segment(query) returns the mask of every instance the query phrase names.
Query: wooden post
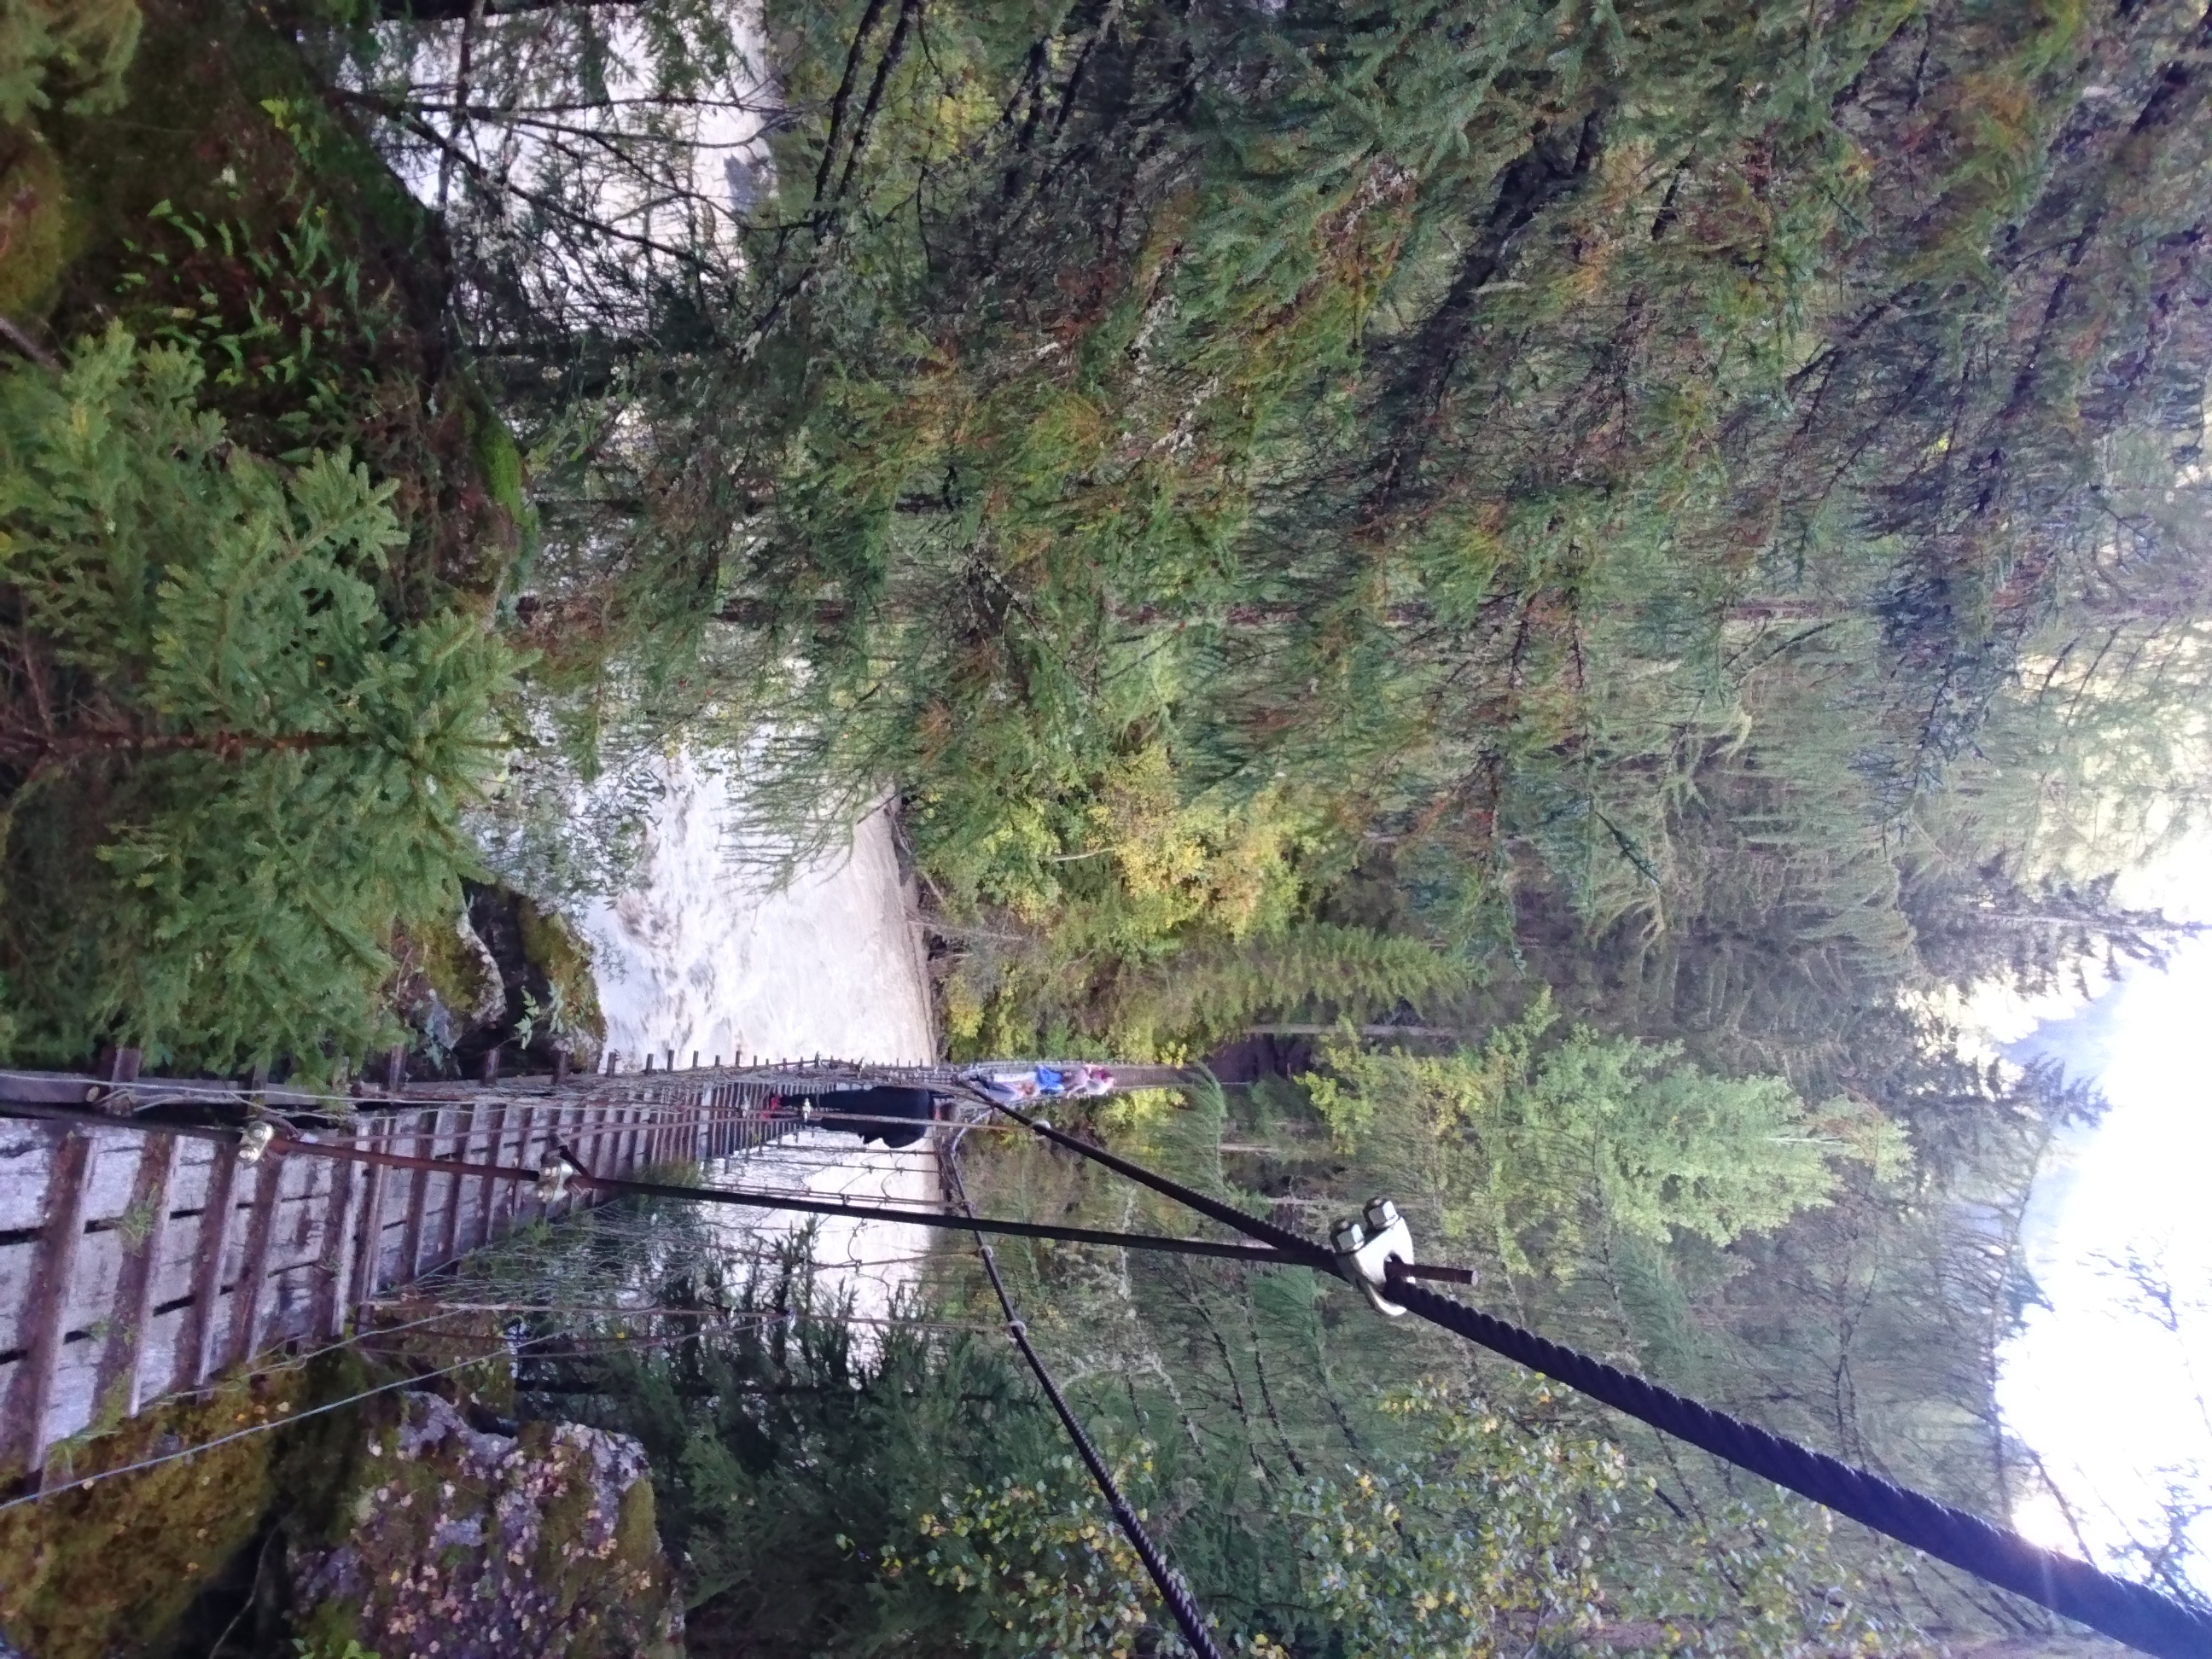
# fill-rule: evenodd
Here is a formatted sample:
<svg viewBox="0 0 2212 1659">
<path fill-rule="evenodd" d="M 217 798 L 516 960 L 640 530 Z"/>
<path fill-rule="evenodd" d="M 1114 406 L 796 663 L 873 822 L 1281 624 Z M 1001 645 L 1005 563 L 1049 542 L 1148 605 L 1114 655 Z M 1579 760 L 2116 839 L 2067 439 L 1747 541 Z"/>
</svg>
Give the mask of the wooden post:
<svg viewBox="0 0 2212 1659">
<path fill-rule="evenodd" d="M 346 1301 L 356 1318 L 380 1291 L 388 1170 L 380 1164 L 367 1166 L 353 1274 L 346 1293 Z M 365 1139 L 371 1149 L 382 1149 L 391 1144 L 397 1115 L 387 1114 L 368 1127 Z"/>
<path fill-rule="evenodd" d="M 228 1233 L 234 1207 L 235 1148 L 217 1143 L 210 1167 L 206 1199 L 200 1217 L 191 1307 L 179 1337 L 173 1385 L 179 1389 L 197 1388 L 209 1374 Z"/>
<path fill-rule="evenodd" d="M 7 1416 L 15 1425 L 27 1475 L 35 1486 L 41 1477 L 49 1442 L 46 1429 L 65 1329 L 65 1320 L 82 1237 L 93 1144 L 86 1131 L 71 1127 L 61 1132 L 50 1169 L 46 1206 L 25 1309 L 29 1339 L 7 1403 Z"/>
<path fill-rule="evenodd" d="M 556 1048 L 553 1065 L 553 1081 L 556 1087 L 561 1087 L 565 1084 L 571 1059 L 565 1048 Z"/>
<path fill-rule="evenodd" d="M 325 1214 L 323 1253 L 320 1261 L 322 1278 L 318 1285 L 310 1319 L 310 1334 L 331 1338 L 342 1334 L 348 1317 L 348 1289 L 353 1279 L 356 1231 L 356 1208 L 367 1168 L 347 1160 L 331 1163 L 332 1189 Z M 359 1145 L 362 1138 L 360 1119 L 346 1131 L 349 1144 Z"/>
<path fill-rule="evenodd" d="M 406 1189 L 402 1255 L 394 1274 L 394 1287 L 411 1283 L 421 1271 L 421 1257 L 430 1170 L 419 1168 L 410 1172 L 412 1177 Z M 419 1114 L 411 1156 L 423 1159 L 434 1158 L 436 1138 L 443 1112 L 435 1108 Z"/>
<path fill-rule="evenodd" d="M 133 1101 L 127 1086 L 137 1079 L 143 1058 L 142 1051 L 135 1048 L 108 1047 L 101 1051 L 96 1064 L 97 1075 L 115 1087 L 102 1092 L 99 1100 L 102 1110 L 112 1115 L 127 1118 L 132 1115 Z"/>
<path fill-rule="evenodd" d="M 125 1417 L 137 1414 L 143 1387 L 144 1336 L 150 1320 L 154 1277 L 161 1259 L 169 1209 L 169 1186 L 176 1157 L 177 1136 L 150 1131 L 143 1135 L 129 1204 L 120 1227 L 123 1253 L 108 1335 L 103 1348 L 95 1385 L 95 1414 L 112 1401 Z"/>
<path fill-rule="evenodd" d="M 496 1045 L 485 1052 L 481 1063 L 480 1081 L 488 1085 L 496 1083 L 499 1076 L 500 1060 L 500 1050 Z"/>
<path fill-rule="evenodd" d="M 243 1364 L 258 1351 L 260 1327 L 260 1310 L 266 1283 L 284 1165 L 275 1153 L 264 1152 L 256 1170 L 255 1192 L 239 1279 L 234 1286 L 228 1350 L 230 1363 Z"/>
</svg>

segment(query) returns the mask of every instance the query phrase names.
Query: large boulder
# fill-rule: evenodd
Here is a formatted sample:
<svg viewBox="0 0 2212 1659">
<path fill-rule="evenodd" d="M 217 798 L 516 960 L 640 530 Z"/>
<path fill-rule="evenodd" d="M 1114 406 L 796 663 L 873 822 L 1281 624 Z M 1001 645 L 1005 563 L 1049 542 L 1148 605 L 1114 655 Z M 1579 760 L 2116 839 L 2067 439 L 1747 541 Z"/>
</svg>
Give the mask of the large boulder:
<svg viewBox="0 0 2212 1659">
<path fill-rule="evenodd" d="M 317 1651 L 343 1651 L 349 1639 L 369 1651 L 460 1659 L 508 1659 L 520 1654 L 580 1659 L 677 1659 L 683 1654 L 683 1606 L 656 1533 L 653 1492 L 641 1447 L 629 1437 L 574 1424 L 528 1424 L 514 1435 L 482 1430 L 441 1397 L 406 1394 L 396 1425 L 388 1420 L 370 1430 L 360 1483 L 335 1540 L 292 1552 L 295 1622 Z"/>
</svg>

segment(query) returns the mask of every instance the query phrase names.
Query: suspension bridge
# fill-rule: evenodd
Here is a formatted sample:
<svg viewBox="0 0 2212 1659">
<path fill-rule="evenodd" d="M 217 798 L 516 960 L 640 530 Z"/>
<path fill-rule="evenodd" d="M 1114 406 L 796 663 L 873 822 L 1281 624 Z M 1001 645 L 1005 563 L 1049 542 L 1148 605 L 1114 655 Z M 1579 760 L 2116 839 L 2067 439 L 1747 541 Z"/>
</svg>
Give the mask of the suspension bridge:
<svg viewBox="0 0 2212 1659">
<path fill-rule="evenodd" d="M 141 1078 L 127 1049 L 93 1073 L 0 1071 L 0 1470 L 39 1480 L 55 1447 L 283 1346 L 339 1337 L 370 1304 L 532 1221 L 556 1218 L 605 1195 L 583 1181 L 541 1196 L 535 1172 L 573 1155 L 586 1176 L 612 1179 L 729 1157 L 789 1135 L 803 1126 L 805 1097 L 853 1085 L 863 1069 L 819 1061 L 675 1067 L 617 1073 L 565 1073 L 457 1083 L 405 1083 L 396 1066 L 338 1094 L 246 1082 Z M 942 1067 L 872 1067 L 866 1079 L 925 1086 L 951 1076 Z M 284 1126 L 284 1140 L 264 1152 L 243 1139 L 254 1122 Z"/>
<path fill-rule="evenodd" d="M 92 1074 L 0 1072 L 0 1117 L 20 1120 L 0 1142 L 0 1473 L 15 1470 L 33 1498 L 57 1444 L 282 1346 L 337 1338 L 376 1299 L 527 1224 L 619 1195 L 898 1222 L 972 1235 L 1016 1345 L 1193 1653 L 1212 1659 L 1221 1651 L 1202 1610 L 1121 1492 L 1034 1345 L 992 1259 L 989 1236 L 1043 1237 L 1114 1249 L 1170 1251 L 1322 1272 L 1348 1279 L 1382 1316 L 1414 1316 L 1886 1535 L 2161 1659 L 2212 1656 L 2212 1615 L 2155 1589 L 2033 1544 L 2009 1529 L 1668 1390 L 1428 1288 L 1467 1275 L 1415 1260 L 1401 1218 L 1381 1198 L 1318 1242 L 1055 1127 L 965 1071 L 822 1061 L 661 1069 L 640 1073 L 403 1085 L 395 1056 L 383 1082 L 338 1095 L 216 1081 L 141 1079 L 127 1050 Z M 787 1190 L 701 1186 L 676 1173 L 819 1124 L 851 1128 L 912 1122 L 841 1112 L 814 1097 L 876 1085 L 922 1090 L 954 1102 L 942 1202 L 873 1205 Z M 1235 1237 L 1154 1235 L 1078 1228 L 975 1213 L 958 1180 L 958 1142 L 983 1127 L 1027 1133 L 1166 1197 Z M 1181 1075 L 1165 1068 L 1115 1068 L 1115 1087 L 1170 1085 Z"/>
</svg>

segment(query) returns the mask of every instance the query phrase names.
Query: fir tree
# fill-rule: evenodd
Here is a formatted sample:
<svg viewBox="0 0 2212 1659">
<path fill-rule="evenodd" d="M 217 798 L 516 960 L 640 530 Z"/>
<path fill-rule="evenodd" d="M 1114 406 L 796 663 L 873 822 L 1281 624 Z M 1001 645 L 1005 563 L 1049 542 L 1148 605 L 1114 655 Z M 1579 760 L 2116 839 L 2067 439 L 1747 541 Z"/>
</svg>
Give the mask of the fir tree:
<svg viewBox="0 0 2212 1659">
<path fill-rule="evenodd" d="M 471 857 L 455 818 L 498 762 L 498 706 L 514 665 L 479 619 L 458 611 L 395 623 L 377 602 L 376 564 L 400 536 L 382 487 L 343 457 L 319 454 L 291 471 L 245 453 L 195 401 L 198 365 L 167 347 L 139 350 L 119 330 L 83 344 L 58 382 L 27 366 L 0 380 L 0 587 L 9 647 L 0 730 L 6 892 L 0 939 L 19 1058 L 68 1062 L 110 1038 L 145 1048 L 150 1059 L 227 1069 L 287 1055 L 310 1067 L 363 1050 L 383 1032 L 375 1000 L 394 921 L 450 914 Z"/>
<path fill-rule="evenodd" d="M 1378 1135 L 1406 1142 L 1397 1153 L 1449 1237 L 1486 1231 L 1508 1267 L 1525 1273 L 1541 1258 L 1563 1271 L 1586 1249 L 1591 1231 L 1610 1230 L 1662 1246 L 1686 1234 L 1724 1245 L 1746 1232 L 1771 1230 L 1830 1196 L 1838 1156 L 1896 1160 L 1903 1146 L 1887 1126 L 1841 1102 L 1810 1113 L 1784 1079 L 1721 1079 L 1680 1062 L 1680 1047 L 1606 1038 L 1579 1026 L 1548 1048 L 1540 1041 L 1554 1018 L 1545 998 L 1527 1015 L 1476 1049 L 1426 1057 L 1338 1042 L 1324 1049 L 1325 1072 L 1312 1081 L 1316 1105 L 1346 1145 Z"/>
</svg>

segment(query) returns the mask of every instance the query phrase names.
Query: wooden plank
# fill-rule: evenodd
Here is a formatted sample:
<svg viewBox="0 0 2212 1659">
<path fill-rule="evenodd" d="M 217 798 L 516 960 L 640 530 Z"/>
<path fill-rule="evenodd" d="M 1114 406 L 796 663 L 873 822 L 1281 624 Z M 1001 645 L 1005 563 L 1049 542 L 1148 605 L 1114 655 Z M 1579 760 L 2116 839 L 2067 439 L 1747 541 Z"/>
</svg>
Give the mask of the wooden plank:
<svg viewBox="0 0 2212 1659">
<path fill-rule="evenodd" d="M 234 1209 L 237 1158 L 228 1148 L 218 1147 L 210 1169 L 198 1231 L 191 1312 L 180 1339 L 173 1388 L 186 1389 L 198 1387 L 209 1375 L 212 1345 L 217 1331 L 217 1311 Z"/>
<path fill-rule="evenodd" d="M 586 1166 L 611 1175 L 615 1173 L 616 1139 L 623 1106 L 617 1102 L 608 1102 L 597 1113 L 597 1124 L 586 1159 Z M 584 1208 L 599 1200 L 579 1194 L 572 1202 L 571 1208 Z"/>
<path fill-rule="evenodd" d="M 91 1137 L 80 1128 L 61 1130 L 52 1163 L 47 1203 L 27 1305 L 29 1333 L 25 1355 L 7 1400 L 7 1450 L 20 1453 L 25 1470 L 35 1482 L 42 1470 L 49 1439 L 47 1420 L 64 1335 L 64 1318 L 84 1226 L 83 1208 L 93 1149 Z"/>
<path fill-rule="evenodd" d="M 354 1271 L 345 1296 L 349 1308 L 357 1312 L 373 1300 L 379 1291 L 388 1172 L 382 1165 L 368 1165 L 354 1257 Z M 381 1114 L 367 1127 L 366 1145 L 379 1151 L 389 1145 L 398 1120 L 395 1115 Z"/>
<path fill-rule="evenodd" d="M 550 1146 L 554 1134 L 550 1126 L 558 1119 L 559 1107 L 550 1104 L 525 1107 L 515 1158 L 519 1166 L 538 1169 L 553 1155 Z M 533 1188 L 518 1182 L 507 1196 L 507 1231 L 526 1225 L 542 1216 L 542 1206 L 536 1205 Z"/>
<path fill-rule="evenodd" d="M 285 1175 L 280 1194 L 277 1212 L 278 1244 L 274 1263 L 281 1265 L 318 1259 L 339 1165 L 337 1161 L 319 1157 L 304 1156 L 285 1159 Z"/>
<path fill-rule="evenodd" d="M 247 1226 L 244 1254 L 232 1295 L 231 1316 L 225 1352 L 229 1364 L 243 1364 L 258 1352 L 262 1327 L 262 1310 L 270 1270 L 285 1160 L 266 1152 L 254 1169 L 254 1194 Z"/>
<path fill-rule="evenodd" d="M 469 1197 L 462 1220 L 461 1237 L 468 1249 L 480 1248 L 490 1237 L 497 1182 L 489 1175 L 468 1178 Z M 477 1108 L 477 1114 L 483 1139 L 483 1150 L 468 1152 L 468 1161 L 497 1165 L 508 1107 L 503 1100 Z"/>
<path fill-rule="evenodd" d="M 456 1173 L 447 1177 L 448 1197 L 436 1261 L 439 1266 L 453 1261 L 459 1252 L 463 1208 L 467 1188 L 475 1184 Z M 453 1155 L 456 1164 L 470 1161 L 468 1152 L 480 1113 L 473 1104 L 458 1114 Z"/>
<path fill-rule="evenodd" d="M 42 1227 L 56 1142 L 50 1130 L 28 1120 L 0 1120 L 0 1231 L 33 1232 Z M 139 1165 L 139 1144 L 135 1135 L 100 1133 L 93 1136 L 90 1168 L 86 1182 L 84 1218 L 88 1225 L 118 1218 L 130 1206 Z"/>
<path fill-rule="evenodd" d="M 137 1415 L 142 1400 L 144 1340 L 151 1314 L 154 1289 L 167 1238 L 169 1213 L 169 1189 L 179 1138 L 165 1133 L 143 1133 L 132 1199 L 119 1232 L 124 1257 L 113 1298 L 109 1329 L 95 1383 L 96 1401 L 113 1400 L 122 1416 Z"/>
<path fill-rule="evenodd" d="M 364 1183 L 365 1167 L 348 1161 L 332 1164 L 332 1182 L 322 1235 L 324 1277 L 320 1281 L 310 1328 L 316 1335 L 333 1337 L 342 1334 L 348 1318 L 348 1287 L 351 1283 L 357 1238 L 357 1208 Z M 358 1120 L 343 1134 L 343 1143 L 352 1147 L 360 1145 L 363 1129 Z"/>
<path fill-rule="evenodd" d="M 114 1313 L 126 1266 L 125 1237 L 120 1228 L 95 1229 L 88 1226 L 79 1243 L 69 1299 L 64 1312 L 64 1334 L 106 1325 Z M 28 1309 L 38 1257 L 38 1237 L 34 1237 L 0 1249 L 0 1352 L 21 1352 L 29 1342 Z M 188 1300 L 195 1264 L 192 1255 L 194 1217 L 172 1223 L 161 1255 L 152 1264 L 151 1304 L 155 1309 Z"/>
<path fill-rule="evenodd" d="M 421 1271 L 424 1224 L 431 1175 L 429 1170 L 419 1168 L 409 1172 L 410 1178 L 405 1187 L 404 1224 L 400 1259 L 392 1279 L 394 1288 L 411 1282 Z M 434 1158 L 438 1132 L 444 1115 L 444 1109 L 434 1109 L 419 1115 L 410 1156 L 424 1159 Z"/>
<path fill-rule="evenodd" d="M 271 1265 L 264 1295 L 259 1348 L 265 1352 L 291 1340 L 317 1335 L 318 1304 L 328 1282 L 326 1268 L 320 1260 L 307 1260 L 281 1267 Z"/>
<path fill-rule="evenodd" d="M 580 1158 L 586 1168 L 595 1174 L 610 1174 L 610 1151 L 607 1143 L 616 1108 L 604 1101 L 590 1109 L 586 1115 L 587 1127 L 586 1143 L 580 1150 Z M 573 1187 L 563 1206 L 563 1214 L 572 1213 L 584 1204 L 583 1194 Z"/>
<path fill-rule="evenodd" d="M 482 1220 L 476 1243 L 480 1247 L 489 1243 L 496 1233 L 498 1206 L 511 1183 L 487 1175 L 479 1179 L 477 1208 Z M 510 1117 L 515 1110 L 527 1112 L 527 1107 L 512 1108 L 503 1101 L 494 1106 L 489 1115 L 487 1148 L 483 1162 L 493 1166 L 501 1166 L 508 1162 L 502 1155 Z"/>
</svg>

